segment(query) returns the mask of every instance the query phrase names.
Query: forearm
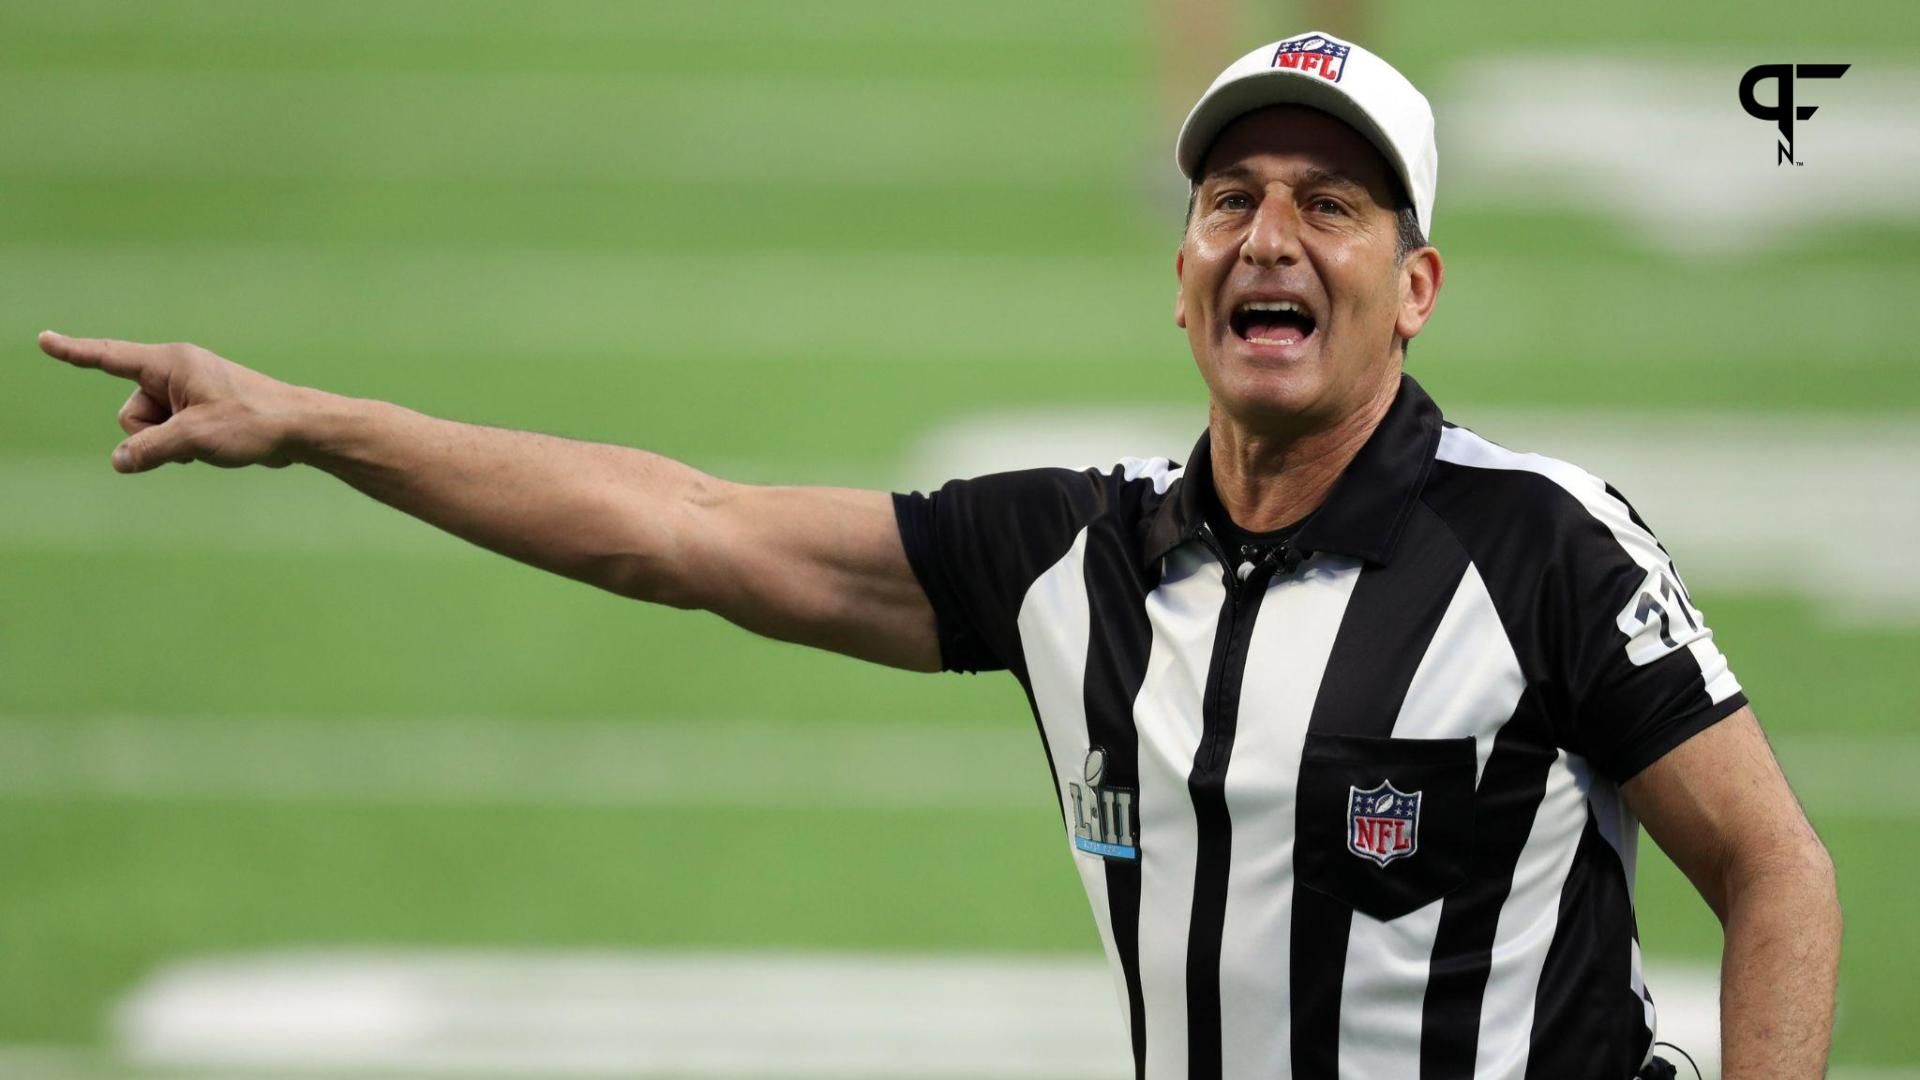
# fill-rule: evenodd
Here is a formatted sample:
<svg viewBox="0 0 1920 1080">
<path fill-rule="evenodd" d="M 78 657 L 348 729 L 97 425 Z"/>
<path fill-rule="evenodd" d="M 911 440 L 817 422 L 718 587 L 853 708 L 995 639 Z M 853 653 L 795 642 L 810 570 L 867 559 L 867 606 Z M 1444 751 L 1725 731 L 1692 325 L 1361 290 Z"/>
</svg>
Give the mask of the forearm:
<svg viewBox="0 0 1920 1080">
<path fill-rule="evenodd" d="M 626 595 L 674 603 L 676 550 L 692 509 L 725 485 L 689 466 L 640 450 L 443 420 L 390 404 L 305 390 L 289 421 L 289 458 L 326 471 L 373 498 L 471 542 L 519 561 Z"/>
<path fill-rule="evenodd" d="M 1842 923 L 1831 863 L 1816 839 L 1808 845 L 1729 875 L 1725 916 L 1725 947 L 1722 969 L 1722 1016 L 1723 1076 L 1728 1080 L 1814 1080 L 1825 1075 L 1830 1039 Z"/>
<path fill-rule="evenodd" d="M 95 368 L 138 383 L 117 417 L 128 437 L 112 453 L 116 471 L 139 474 L 168 464 L 199 461 L 229 468 L 307 464 L 332 474 L 370 496 L 491 551 L 637 599 L 708 610 L 764 635 L 915 670 L 938 670 L 941 658 L 934 612 L 907 558 L 887 492 L 831 488 L 773 488 L 729 483 L 647 451 L 435 419 L 401 407 L 288 385 L 193 345 L 70 338 L 47 331 L 38 340 L 43 351 L 76 367 Z"/>
</svg>

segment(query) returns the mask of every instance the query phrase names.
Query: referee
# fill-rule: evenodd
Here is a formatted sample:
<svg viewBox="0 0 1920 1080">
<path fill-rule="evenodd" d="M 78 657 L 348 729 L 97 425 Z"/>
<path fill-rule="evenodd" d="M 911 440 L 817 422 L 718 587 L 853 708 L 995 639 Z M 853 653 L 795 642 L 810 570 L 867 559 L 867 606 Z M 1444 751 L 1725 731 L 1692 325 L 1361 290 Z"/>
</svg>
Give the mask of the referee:
<svg viewBox="0 0 1920 1080">
<path fill-rule="evenodd" d="M 1640 822 L 1689 877 L 1725 926 L 1721 1021 L 1727 1078 L 1818 1078 L 1827 1056 L 1840 927 L 1832 870 L 1671 559 L 1619 492 L 1569 463 L 1508 449 L 1452 423 L 1403 368 L 1406 347 L 1432 314 L 1445 274 L 1431 231 L 1438 158 L 1428 102 L 1399 72 L 1357 45 L 1313 32 L 1257 49 L 1224 71 L 1186 119 L 1176 157 L 1193 186 L 1174 309 L 1211 396 L 1207 427 L 1184 462 L 1130 458 L 1104 470 L 1035 469 L 952 482 L 930 494 L 736 485 L 640 450 L 462 424 L 279 382 L 195 347 L 41 336 L 49 355 L 135 381 L 113 467 L 139 473 L 170 462 L 319 467 L 369 495 L 494 551 L 640 600 L 711 610 L 754 632 L 910 669 L 1009 670 L 1029 693 L 1060 801 L 1064 834 L 1109 957 L 1141 1078 L 1524 1078 L 1621 1080 L 1655 1070 L 1657 988 L 1644 984 L 1632 897 Z"/>
</svg>

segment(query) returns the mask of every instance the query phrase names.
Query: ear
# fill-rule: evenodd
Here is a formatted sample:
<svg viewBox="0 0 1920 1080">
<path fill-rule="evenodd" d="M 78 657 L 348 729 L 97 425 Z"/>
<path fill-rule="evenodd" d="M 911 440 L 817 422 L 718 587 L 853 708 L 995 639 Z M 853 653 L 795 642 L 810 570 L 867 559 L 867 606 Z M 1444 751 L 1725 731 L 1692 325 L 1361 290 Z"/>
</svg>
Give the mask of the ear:
<svg viewBox="0 0 1920 1080">
<path fill-rule="evenodd" d="M 1176 299 L 1174 313 L 1174 320 L 1177 327 L 1186 329 L 1187 323 L 1184 307 L 1184 292 L 1183 283 L 1184 261 L 1184 243 L 1176 252 L 1175 268 L 1176 274 Z"/>
<path fill-rule="evenodd" d="M 1444 264 L 1436 248 L 1427 246 L 1408 254 L 1400 268 L 1400 304 L 1394 330 L 1399 337 L 1410 340 L 1419 333 L 1432 314 L 1444 277 Z"/>
</svg>

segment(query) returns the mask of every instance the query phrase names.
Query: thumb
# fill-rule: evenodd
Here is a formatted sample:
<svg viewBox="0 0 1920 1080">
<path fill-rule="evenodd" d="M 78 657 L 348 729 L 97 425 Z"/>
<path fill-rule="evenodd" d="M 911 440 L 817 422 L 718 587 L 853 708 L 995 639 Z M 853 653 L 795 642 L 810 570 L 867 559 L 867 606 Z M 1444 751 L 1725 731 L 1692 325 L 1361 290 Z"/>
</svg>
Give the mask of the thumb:
<svg viewBox="0 0 1920 1080">
<path fill-rule="evenodd" d="M 111 459 L 113 468 L 119 473 L 130 474 L 148 471 L 169 463 L 186 463 L 194 460 L 197 448 L 192 438 L 186 413 L 181 413 L 162 423 L 146 428 L 122 441 L 113 451 Z"/>
</svg>

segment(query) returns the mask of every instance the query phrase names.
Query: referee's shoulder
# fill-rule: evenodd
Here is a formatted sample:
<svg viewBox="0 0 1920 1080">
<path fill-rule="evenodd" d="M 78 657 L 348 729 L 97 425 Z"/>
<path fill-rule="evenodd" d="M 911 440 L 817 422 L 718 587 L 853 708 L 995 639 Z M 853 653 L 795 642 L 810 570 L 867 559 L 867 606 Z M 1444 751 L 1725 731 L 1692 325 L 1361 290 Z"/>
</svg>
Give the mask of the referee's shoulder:
<svg viewBox="0 0 1920 1080">
<path fill-rule="evenodd" d="M 1184 475 L 1184 465 L 1178 460 L 1164 457 L 1124 456 L 1105 459 L 1100 463 L 1077 466 L 1054 464 L 1012 469 L 972 476 L 948 483 L 1009 491 L 1048 489 L 1085 498 L 1110 497 L 1123 494 L 1136 495 L 1142 491 L 1163 494 Z"/>
<path fill-rule="evenodd" d="M 935 494 L 945 513 L 959 513 L 978 521 L 998 521 L 1003 528 L 1028 536 L 1061 534 L 1069 536 L 1096 520 L 1112 518 L 1134 521 L 1151 514 L 1175 490 L 1185 470 L 1180 462 L 1164 457 L 1123 457 L 1109 463 L 1076 467 L 1052 465 L 1009 470 L 948 481 Z"/>
<path fill-rule="evenodd" d="M 1085 471 L 1112 497 L 1135 499 L 1163 497 L 1184 476 L 1185 466 L 1181 461 L 1167 457 L 1143 457 L 1127 456 L 1106 467 L 1091 467 Z"/>
<path fill-rule="evenodd" d="M 1430 475 L 1422 493 L 1423 502 L 1474 552 L 1541 564 L 1570 556 L 1569 548 L 1602 547 L 1606 552 L 1658 543 L 1622 494 L 1603 479 L 1574 462 L 1499 442 L 1466 426 L 1450 423 L 1443 425 Z"/>
<path fill-rule="evenodd" d="M 1091 465 L 1078 470 L 1077 479 L 1069 483 L 1083 524 L 1103 519 L 1118 526 L 1143 527 L 1166 500 L 1176 497 L 1185 472 L 1185 463 L 1175 458 L 1160 456 L 1124 456 L 1102 465 Z"/>
</svg>

